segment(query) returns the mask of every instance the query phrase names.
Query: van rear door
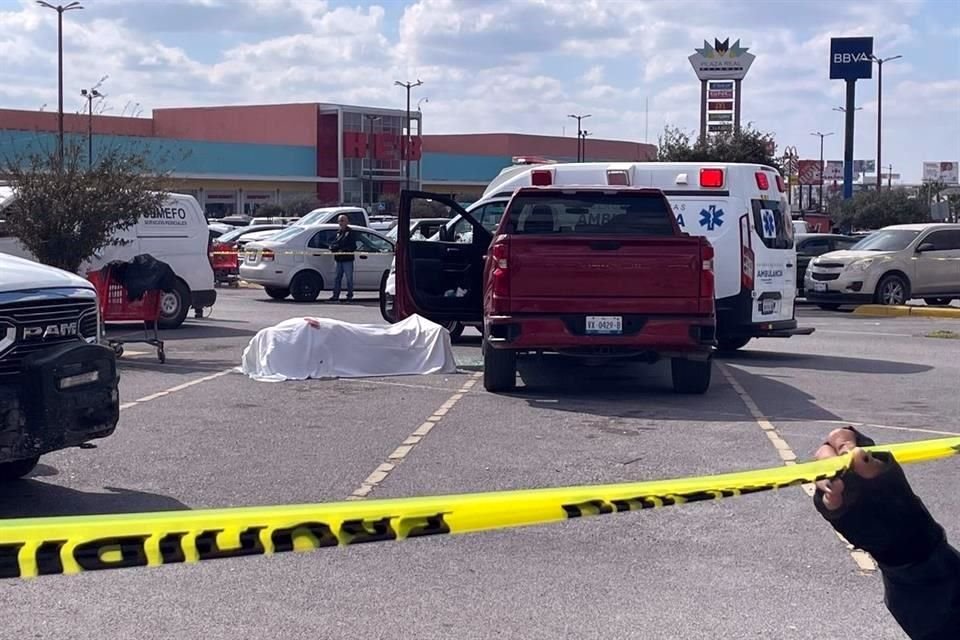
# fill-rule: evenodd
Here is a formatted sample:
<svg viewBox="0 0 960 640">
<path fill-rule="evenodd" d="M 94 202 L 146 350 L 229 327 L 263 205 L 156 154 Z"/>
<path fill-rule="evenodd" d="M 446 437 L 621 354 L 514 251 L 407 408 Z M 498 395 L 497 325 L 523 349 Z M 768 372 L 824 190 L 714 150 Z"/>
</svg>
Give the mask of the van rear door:
<svg viewBox="0 0 960 640">
<path fill-rule="evenodd" d="M 753 301 L 751 319 L 754 323 L 776 322 L 794 319 L 794 309 L 796 294 L 796 257 L 792 221 L 789 211 L 783 206 L 782 200 L 769 200 L 755 198 L 750 201 L 750 221 L 753 232 L 753 249 L 755 261 Z"/>
</svg>

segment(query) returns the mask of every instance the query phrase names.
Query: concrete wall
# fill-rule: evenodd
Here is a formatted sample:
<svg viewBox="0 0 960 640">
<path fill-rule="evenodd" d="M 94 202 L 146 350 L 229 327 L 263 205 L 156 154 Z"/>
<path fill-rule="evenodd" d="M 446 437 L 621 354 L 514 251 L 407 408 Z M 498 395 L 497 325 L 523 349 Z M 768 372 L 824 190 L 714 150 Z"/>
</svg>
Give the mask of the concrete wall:
<svg viewBox="0 0 960 640">
<path fill-rule="evenodd" d="M 284 105 L 229 106 L 223 107 L 158 109 L 153 111 L 154 135 L 160 137 L 225 142 L 239 142 L 265 144 L 315 146 L 317 142 L 317 118 L 318 110 L 316 104 L 289 104 Z"/>
<path fill-rule="evenodd" d="M 283 176 L 316 176 L 317 153 L 314 146 L 234 143 L 108 135 L 94 135 L 94 159 L 107 148 L 119 147 L 149 154 L 158 169 L 173 171 L 177 173 Z M 0 160 L 34 152 L 52 152 L 56 147 L 56 133 L 8 131 L 0 131 Z M 78 144 L 86 153 L 87 139 L 85 135 L 69 134 L 67 144 Z"/>
<path fill-rule="evenodd" d="M 58 132 L 58 115 L 54 112 L 46 112 L 0 109 L 0 130 L 39 131 Z M 93 118 L 93 130 L 95 134 L 111 134 L 149 137 L 153 135 L 153 119 L 143 118 L 108 116 L 94 116 Z M 68 113 L 64 113 L 64 132 L 86 133 L 88 129 L 88 116 Z"/>
</svg>

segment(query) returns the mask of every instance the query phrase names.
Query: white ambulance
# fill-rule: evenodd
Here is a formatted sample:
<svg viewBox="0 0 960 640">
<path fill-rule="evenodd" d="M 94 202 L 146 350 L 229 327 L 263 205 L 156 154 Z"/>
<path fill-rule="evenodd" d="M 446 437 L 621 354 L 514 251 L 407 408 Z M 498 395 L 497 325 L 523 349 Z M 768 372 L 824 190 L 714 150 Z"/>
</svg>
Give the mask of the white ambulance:
<svg viewBox="0 0 960 640">
<path fill-rule="evenodd" d="M 756 337 L 785 337 L 813 334 L 813 328 L 799 328 L 795 318 L 796 278 L 796 255 L 793 224 L 782 178 L 774 168 L 760 165 L 727 163 L 548 163 L 524 164 L 516 158 L 516 164 L 503 170 L 487 187 L 481 199 L 467 209 L 485 227 L 489 221 L 495 229 L 497 217 L 515 190 L 522 186 L 575 185 L 598 185 L 652 187 L 663 191 L 671 203 L 680 227 L 690 235 L 705 236 L 715 248 L 716 298 L 719 348 L 724 352 L 739 349 Z M 448 237 L 454 237 L 462 224 L 455 218 L 447 226 Z"/>
</svg>

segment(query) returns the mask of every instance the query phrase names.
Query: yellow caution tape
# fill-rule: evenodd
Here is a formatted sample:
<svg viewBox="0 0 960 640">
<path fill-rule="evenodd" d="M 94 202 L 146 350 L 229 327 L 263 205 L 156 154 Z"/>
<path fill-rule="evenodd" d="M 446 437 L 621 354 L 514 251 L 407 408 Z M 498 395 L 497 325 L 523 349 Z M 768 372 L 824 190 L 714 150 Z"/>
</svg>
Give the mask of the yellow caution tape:
<svg viewBox="0 0 960 640">
<path fill-rule="evenodd" d="M 577 517 L 646 509 L 767 491 L 834 477 L 850 464 L 850 454 L 824 460 L 776 468 L 701 477 L 616 484 L 303 505 L 293 505 L 124 514 L 0 520 L 0 577 L 9 578 L 54 574 L 74 574 L 82 571 L 195 562 L 211 559 L 275 553 L 451 533 L 456 534 L 561 521 Z M 870 448 L 891 453 L 902 464 L 924 462 L 960 453 L 960 436 Z"/>
</svg>

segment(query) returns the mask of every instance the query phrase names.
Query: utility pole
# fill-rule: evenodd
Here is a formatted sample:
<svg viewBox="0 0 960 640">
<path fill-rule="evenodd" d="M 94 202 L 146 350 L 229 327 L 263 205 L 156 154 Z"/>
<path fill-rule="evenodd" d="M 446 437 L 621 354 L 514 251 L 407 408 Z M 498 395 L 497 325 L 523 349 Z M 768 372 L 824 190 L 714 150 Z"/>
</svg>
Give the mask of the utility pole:
<svg viewBox="0 0 960 640">
<path fill-rule="evenodd" d="M 373 129 L 373 123 L 377 121 L 381 120 L 381 116 L 370 114 L 364 114 L 367 122 L 367 135 L 366 139 L 367 147 L 369 197 L 371 208 L 374 200 L 373 156 L 372 152 L 373 146 L 371 136 Z M 361 207 L 364 207 L 364 191 L 362 181 L 361 182 Z"/>
<path fill-rule="evenodd" d="M 84 9 L 79 2 L 74 1 L 66 5 L 53 5 L 41 0 L 37 0 L 37 4 L 43 7 L 56 11 L 58 15 L 58 153 L 57 155 L 59 167 L 62 171 L 64 158 L 64 124 L 63 101 L 63 13 L 67 11 Z"/>
<path fill-rule="evenodd" d="M 577 161 L 578 163 L 582 161 L 582 138 L 583 140 L 582 120 L 591 117 L 591 114 L 584 114 L 580 115 L 574 114 L 569 114 L 568 117 L 577 120 Z"/>
<path fill-rule="evenodd" d="M 593 134 L 591 132 L 584 130 L 581 135 L 582 139 L 581 145 L 582 161 L 586 163 L 586 140 L 588 136 Z"/>
<path fill-rule="evenodd" d="M 108 76 L 104 76 L 96 85 L 90 89 L 81 89 L 81 95 L 88 101 L 88 171 L 92 170 L 93 162 L 93 149 L 92 138 L 93 134 L 92 119 L 93 115 L 92 104 L 94 99 L 104 97 L 104 95 L 98 91 L 98 88 Z"/>
<path fill-rule="evenodd" d="M 395 81 L 394 85 L 406 88 L 406 129 L 404 143 L 403 147 L 405 159 L 405 189 L 410 191 L 410 168 L 411 142 L 411 90 L 422 85 L 422 81 L 418 79 L 416 82 L 406 81 L 408 82 Z"/>
<path fill-rule="evenodd" d="M 892 172 L 893 168 L 892 164 L 888 164 L 888 191 L 892 189 Z"/>
<path fill-rule="evenodd" d="M 815 132 L 810 135 L 817 136 L 820 138 L 820 159 L 819 182 L 819 195 L 818 212 L 823 212 L 823 198 L 824 176 L 824 138 L 833 135 L 832 131 L 828 133 Z"/>
<path fill-rule="evenodd" d="M 878 64 L 878 94 L 877 135 L 877 188 L 878 192 L 881 190 L 882 184 L 881 170 L 882 164 L 881 152 L 882 148 L 881 140 L 882 134 L 882 75 L 883 63 L 902 58 L 902 54 L 885 58 L 880 58 L 876 56 L 871 56 L 872 60 Z"/>
</svg>

